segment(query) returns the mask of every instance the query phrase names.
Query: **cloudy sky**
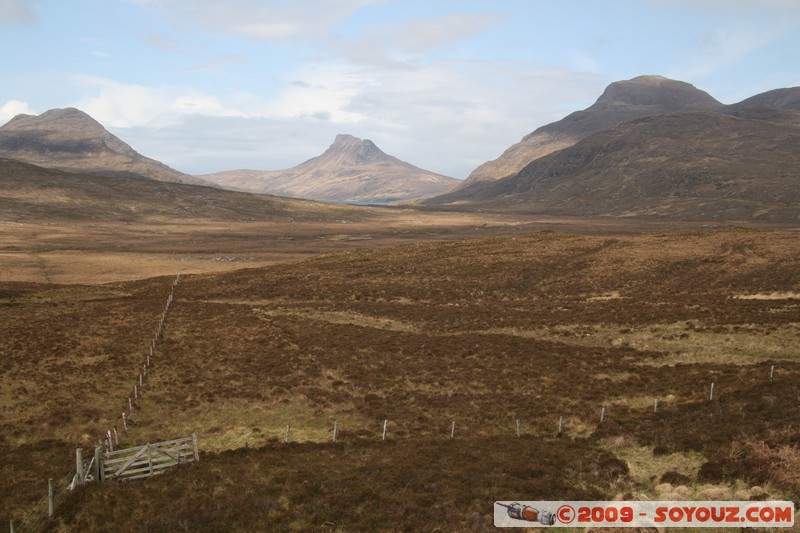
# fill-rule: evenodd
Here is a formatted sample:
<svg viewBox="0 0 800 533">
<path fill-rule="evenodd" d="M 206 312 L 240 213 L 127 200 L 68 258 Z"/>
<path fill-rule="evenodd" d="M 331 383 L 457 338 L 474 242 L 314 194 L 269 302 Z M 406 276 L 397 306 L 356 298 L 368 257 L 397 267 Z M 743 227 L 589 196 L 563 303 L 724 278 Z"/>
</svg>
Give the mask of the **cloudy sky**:
<svg viewBox="0 0 800 533">
<path fill-rule="evenodd" d="M 538 127 L 593 104 L 608 83 L 645 74 L 658 74 L 692 83 L 727 104 L 773 88 L 800 85 L 800 0 L 187 0 L 0 0 L 0 125 L 19 113 L 37 114 L 53 108 L 80 107 L 143 154 L 194 175 L 237 168 L 272 170 L 291 167 L 326 150 L 338 132 L 373 140 L 384 151 L 423 168 L 459 178 Z"/>
</svg>

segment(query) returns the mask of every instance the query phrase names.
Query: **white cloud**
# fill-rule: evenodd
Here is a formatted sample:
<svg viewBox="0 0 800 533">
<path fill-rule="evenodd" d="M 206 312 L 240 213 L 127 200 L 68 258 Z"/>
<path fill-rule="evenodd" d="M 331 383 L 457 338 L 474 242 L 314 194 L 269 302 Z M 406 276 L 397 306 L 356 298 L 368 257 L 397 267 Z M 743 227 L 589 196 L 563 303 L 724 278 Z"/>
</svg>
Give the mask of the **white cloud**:
<svg viewBox="0 0 800 533">
<path fill-rule="evenodd" d="M 298 79 L 284 87 L 283 91 L 274 99 L 255 106 L 255 115 L 262 117 L 271 118 L 314 117 L 323 118 L 342 123 L 351 123 L 364 120 L 366 116 L 351 109 L 351 102 L 362 94 L 370 91 L 370 87 L 377 83 L 369 72 L 343 64 L 311 64 L 294 73 Z"/>
<path fill-rule="evenodd" d="M 365 120 L 365 116 L 350 109 L 351 102 L 366 90 L 372 82 L 367 74 L 345 65 L 314 64 L 303 68 L 294 74 L 301 79 L 286 85 L 276 97 L 268 98 L 242 91 L 235 91 L 223 96 L 206 93 L 189 88 L 164 86 L 154 87 L 136 84 L 127 84 L 108 79 L 85 75 L 76 77 L 75 81 L 93 93 L 74 104 L 105 125 L 121 128 L 150 127 L 161 128 L 179 124 L 186 116 L 195 115 L 210 117 L 242 117 L 276 119 L 311 118 L 345 124 Z"/>
<path fill-rule="evenodd" d="M 667 75 L 676 79 L 699 80 L 735 64 L 755 52 L 778 40 L 790 30 L 788 26 L 777 23 L 766 33 L 763 28 L 740 23 L 717 28 L 707 33 L 702 40 L 698 41 L 688 57 L 686 62 L 673 68 Z"/>
<path fill-rule="evenodd" d="M 177 24 L 209 31 L 225 33 L 262 41 L 272 40 L 276 41 L 304 37 L 315 37 L 328 31 L 346 17 L 363 6 L 382 2 L 384 0 L 297 0 L 290 2 L 267 2 L 255 0 L 230 0 L 223 2 L 216 0 L 128 0 L 146 8 L 169 14 Z"/>
<path fill-rule="evenodd" d="M 743 10 L 758 11 L 762 12 L 766 10 L 782 11 L 792 13 L 800 12 L 800 3 L 796 0 L 650 0 L 658 5 L 685 5 L 694 8 L 704 9 L 716 11 L 739 11 Z"/>
<path fill-rule="evenodd" d="M 371 29 L 365 37 L 370 42 L 370 46 L 376 46 L 394 49 L 403 52 L 417 53 L 426 51 L 436 47 L 471 37 L 489 30 L 500 24 L 505 20 L 505 16 L 481 14 L 454 14 L 435 18 L 413 20 L 395 24 L 379 25 Z"/>
<path fill-rule="evenodd" d="M 204 94 L 190 89 L 174 87 L 152 87 L 135 84 L 126 84 L 103 78 L 91 76 L 78 76 L 74 81 L 95 91 L 93 95 L 85 97 L 75 105 L 107 126 L 126 128 L 141 126 L 162 127 L 180 122 L 181 117 L 188 115 L 223 116 L 246 116 L 245 112 L 223 105 L 216 96 Z"/>
<path fill-rule="evenodd" d="M 600 73 L 602 70 L 600 63 L 595 58 L 588 54 L 584 53 L 575 52 L 570 55 L 570 61 L 574 67 L 583 72 Z"/>
<path fill-rule="evenodd" d="M 133 84 L 125 84 L 102 78 L 91 76 L 79 76 L 75 78 L 77 83 L 97 92 L 90 96 L 84 97 L 76 106 L 88 113 L 106 126 L 129 127 L 144 125 L 154 125 L 163 121 L 170 110 L 170 104 L 173 98 L 167 89 L 155 88 Z"/>
<path fill-rule="evenodd" d="M 4 123 L 19 114 L 36 114 L 29 105 L 25 102 L 17 100 L 10 100 L 0 107 L 0 123 Z"/>
<path fill-rule="evenodd" d="M 38 18 L 34 6 L 36 0 L 0 0 L 0 26 L 6 26 L 30 24 L 37 22 Z"/>
<path fill-rule="evenodd" d="M 231 65 L 242 64 L 246 64 L 247 62 L 245 58 L 238 54 L 223 54 L 213 58 L 204 60 L 197 64 L 186 69 L 191 72 L 211 71 Z"/>
</svg>

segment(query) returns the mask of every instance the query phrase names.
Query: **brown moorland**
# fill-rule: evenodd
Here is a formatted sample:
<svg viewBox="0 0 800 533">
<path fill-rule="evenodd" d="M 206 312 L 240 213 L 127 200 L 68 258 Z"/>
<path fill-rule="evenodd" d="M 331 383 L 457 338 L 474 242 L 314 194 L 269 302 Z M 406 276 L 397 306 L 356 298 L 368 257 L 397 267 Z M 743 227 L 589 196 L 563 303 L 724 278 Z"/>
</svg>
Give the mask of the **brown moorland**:
<svg viewBox="0 0 800 533">
<path fill-rule="evenodd" d="M 625 234 L 649 232 L 704 230 L 726 227 L 731 221 L 689 222 L 654 219 L 647 220 L 612 217 L 585 218 L 473 212 L 438 212 L 429 208 L 341 205 L 138 179 L 70 173 L 0 158 L 0 280 L 53 283 L 102 283 L 184 273 L 218 272 L 299 260 L 318 254 L 352 249 L 379 248 L 407 243 L 466 240 L 544 230 L 596 234 Z M 767 229 L 787 226 L 743 221 L 736 224 Z"/>
<path fill-rule="evenodd" d="M 89 486 L 68 496 L 48 528 L 66 531 L 434 530 L 489 530 L 494 499 L 701 499 L 800 498 L 797 469 L 800 323 L 800 242 L 794 232 L 731 229 L 717 232 L 596 235 L 517 231 L 514 236 L 357 249 L 261 268 L 182 276 L 133 424 L 121 444 L 141 444 L 197 432 L 202 461 L 147 481 Z M 174 276 L 96 285 L 61 285 L 15 282 L 0 283 L 0 348 L 3 358 L 0 466 L 7 483 L 0 495 L 0 519 L 18 518 L 38 502 L 48 477 L 60 479 L 69 471 L 75 446 L 89 447 L 118 420 L 145 354 Z M 330 443 L 333 421 L 341 425 L 337 444 Z M 381 442 L 382 423 L 388 419 L 388 441 Z M 287 423 L 292 429 L 290 445 L 282 443 Z M 520 419 L 521 437 L 515 435 L 515 419 Z M 556 434 L 560 416 L 565 430 Z"/>
</svg>

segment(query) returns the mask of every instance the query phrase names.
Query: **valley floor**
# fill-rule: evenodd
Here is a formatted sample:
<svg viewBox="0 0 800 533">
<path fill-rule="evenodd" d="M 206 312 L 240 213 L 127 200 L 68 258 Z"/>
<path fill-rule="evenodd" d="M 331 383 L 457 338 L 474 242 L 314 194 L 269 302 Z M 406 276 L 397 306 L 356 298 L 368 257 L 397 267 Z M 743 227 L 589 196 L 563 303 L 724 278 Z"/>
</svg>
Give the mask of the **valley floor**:
<svg viewBox="0 0 800 533">
<path fill-rule="evenodd" d="M 371 228 L 348 223 L 339 228 L 191 228 L 127 228 L 122 239 L 103 226 L 71 248 L 79 229 L 27 227 L 0 257 L 6 266 L 0 286 L 0 436 L 0 468 L 7 481 L 0 493 L 0 523 L 21 519 L 46 494 L 47 478 L 62 479 L 70 470 L 76 446 L 91 450 L 100 436 L 117 424 L 146 355 L 176 271 L 172 263 L 185 265 L 128 432 L 120 431 L 121 447 L 198 433 L 202 460 L 146 481 L 90 485 L 66 497 L 47 527 L 55 531 L 354 531 L 489 531 L 495 500 L 665 499 L 800 499 L 800 403 L 800 237 L 794 232 L 749 229 L 691 232 L 662 227 L 639 235 L 624 221 L 598 221 L 581 235 L 549 229 L 574 229 L 569 220 L 530 220 L 476 216 L 455 227 L 416 225 L 410 212 L 398 210 L 408 222 Z M 254 260 L 209 260 L 227 256 Z M 331 443 L 334 420 L 340 432 Z"/>
</svg>

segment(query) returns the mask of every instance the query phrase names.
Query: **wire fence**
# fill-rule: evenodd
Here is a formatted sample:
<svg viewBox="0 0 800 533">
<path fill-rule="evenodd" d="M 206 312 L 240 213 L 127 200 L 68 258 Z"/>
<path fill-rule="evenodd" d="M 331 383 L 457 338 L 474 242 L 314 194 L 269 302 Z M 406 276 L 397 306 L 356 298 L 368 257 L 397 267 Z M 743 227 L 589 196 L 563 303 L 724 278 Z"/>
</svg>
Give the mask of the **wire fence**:
<svg viewBox="0 0 800 533">
<path fill-rule="evenodd" d="M 72 489 L 79 483 L 77 477 L 77 469 L 72 469 L 70 473 L 58 480 L 49 480 L 47 492 L 40 500 L 33 504 L 24 516 L 17 520 L 10 520 L 10 533 L 37 533 L 42 531 L 48 526 L 56 509 L 64 500 Z M 171 283 L 169 294 L 153 338 L 149 345 L 149 353 L 143 361 L 139 374 L 137 383 L 128 399 L 128 410 L 123 410 L 121 429 L 125 432 L 133 410 L 132 399 L 137 401 L 146 377 L 159 339 L 162 334 L 166 318 L 174 297 L 174 291 L 180 280 L 179 272 Z M 100 453 L 112 451 L 119 442 L 117 423 L 98 441 Z M 92 464 L 97 458 L 93 457 L 83 464 L 83 480 L 92 479 Z"/>
<path fill-rule="evenodd" d="M 47 493 L 31 507 L 25 515 L 19 520 L 12 520 L 10 524 L 10 529 L 11 533 L 38 533 L 44 530 L 50 522 L 56 507 L 61 505 L 69 494 L 70 488 L 77 471 L 73 469 L 65 476 L 57 480 L 49 480 Z"/>
</svg>

